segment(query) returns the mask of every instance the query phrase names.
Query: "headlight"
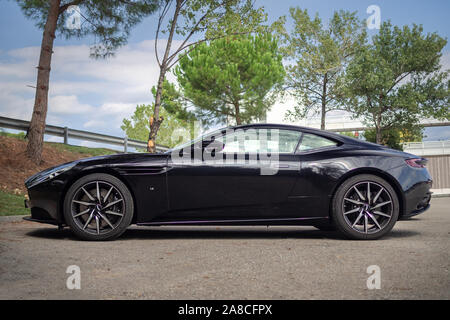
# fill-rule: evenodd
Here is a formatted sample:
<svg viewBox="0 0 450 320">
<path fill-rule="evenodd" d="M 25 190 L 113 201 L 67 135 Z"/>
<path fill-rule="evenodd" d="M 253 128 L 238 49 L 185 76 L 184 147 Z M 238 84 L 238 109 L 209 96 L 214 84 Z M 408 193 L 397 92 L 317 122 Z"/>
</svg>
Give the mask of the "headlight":
<svg viewBox="0 0 450 320">
<path fill-rule="evenodd" d="M 64 164 L 59 166 L 53 167 L 40 172 L 32 176 L 25 181 L 25 185 L 28 189 L 40 183 L 53 179 L 64 172 L 69 170 L 77 164 L 76 162 L 72 162 L 70 163 Z"/>
</svg>

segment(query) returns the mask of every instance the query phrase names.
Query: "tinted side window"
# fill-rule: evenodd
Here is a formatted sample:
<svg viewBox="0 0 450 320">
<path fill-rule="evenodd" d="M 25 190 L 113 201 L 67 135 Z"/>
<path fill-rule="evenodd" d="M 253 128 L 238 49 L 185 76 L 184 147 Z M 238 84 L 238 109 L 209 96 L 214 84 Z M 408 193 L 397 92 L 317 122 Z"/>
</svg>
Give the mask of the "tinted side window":
<svg viewBox="0 0 450 320">
<path fill-rule="evenodd" d="M 337 142 L 331 140 L 323 137 L 312 134 L 306 133 L 303 136 L 301 143 L 298 149 L 300 152 L 313 150 L 322 148 L 327 147 L 337 146 Z"/>
<path fill-rule="evenodd" d="M 226 136 L 216 139 L 224 144 L 223 152 L 228 153 L 244 152 L 247 153 L 294 153 L 297 145 L 300 138 L 301 132 L 281 129 L 256 129 L 240 130 L 238 129 L 233 133 Z"/>
</svg>

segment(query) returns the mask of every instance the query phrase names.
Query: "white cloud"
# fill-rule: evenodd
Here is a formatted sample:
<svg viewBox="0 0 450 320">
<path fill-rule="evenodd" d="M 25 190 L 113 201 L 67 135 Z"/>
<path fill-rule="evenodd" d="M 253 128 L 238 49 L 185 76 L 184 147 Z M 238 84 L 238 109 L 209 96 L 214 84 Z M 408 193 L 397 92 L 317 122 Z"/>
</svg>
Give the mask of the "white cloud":
<svg viewBox="0 0 450 320">
<path fill-rule="evenodd" d="M 136 106 L 135 104 L 115 103 L 105 103 L 100 107 L 100 111 L 107 114 L 116 115 L 126 115 L 130 113 L 131 112 L 133 112 Z"/>
<path fill-rule="evenodd" d="M 47 120 L 48 124 L 63 125 L 73 128 L 88 128 L 93 131 L 98 129 L 111 134 L 122 135 L 121 125 L 123 117 L 129 117 L 134 111 L 137 104 L 151 103 L 153 99 L 150 88 L 156 84 L 159 73 L 159 68 L 156 62 L 154 51 L 154 40 L 149 40 L 126 46 L 118 50 L 115 57 L 104 60 L 97 60 L 89 58 L 89 46 L 85 45 L 71 46 L 55 46 L 52 61 L 49 90 L 49 106 Z M 0 51 L 0 115 L 29 120 L 33 109 L 35 90 L 27 86 L 35 86 L 37 73 L 37 67 L 40 47 L 26 47 L 7 51 Z M 163 40 L 157 45 L 161 55 L 166 42 Z M 168 78 L 173 80 L 174 76 L 168 73 Z M 174 46 L 179 43 L 175 41 Z"/>
<path fill-rule="evenodd" d="M 123 117 L 129 117 L 134 111 L 137 104 L 150 103 L 154 100 L 151 93 L 151 87 L 155 85 L 159 74 L 159 69 L 155 57 L 153 39 L 128 45 L 118 50 L 115 57 L 104 60 L 94 60 L 89 57 L 89 49 L 88 45 L 68 46 L 55 46 L 54 51 L 49 90 L 49 108 L 47 118 L 47 124 L 61 125 L 79 129 L 88 128 L 89 130 L 122 136 L 123 132 L 120 128 Z M 0 51 L 0 114 L 4 116 L 30 120 L 34 102 L 34 89 L 27 86 L 35 86 L 39 53 L 39 47 L 27 47 L 6 51 Z M 296 103 L 290 97 L 276 104 L 268 114 L 267 122 L 287 123 L 284 119 L 285 112 Z M 441 61 L 444 69 L 450 69 L 450 52 L 445 52 Z M 301 125 L 314 126 L 319 125 L 318 118 L 296 123 Z M 166 43 L 163 39 L 158 45 L 161 57 Z M 329 122 L 340 121 L 337 114 L 335 119 L 331 116 Z M 170 72 L 166 77 L 173 82 L 174 77 Z M 173 47 L 177 46 L 180 42 L 175 42 Z"/>
<path fill-rule="evenodd" d="M 62 140 L 62 138 L 61 137 L 53 136 L 47 136 L 45 140 L 49 142 L 61 142 Z"/>
<path fill-rule="evenodd" d="M 61 114 L 85 114 L 90 116 L 95 112 L 95 108 L 89 105 L 80 103 L 76 95 L 71 95 L 69 96 L 52 96 L 49 101 L 48 106 L 52 113 Z"/>
<path fill-rule="evenodd" d="M 441 65 L 441 69 L 444 70 L 449 70 L 450 68 L 450 52 L 445 52 L 442 56 L 440 61 Z"/>
<path fill-rule="evenodd" d="M 106 126 L 108 124 L 104 121 L 100 120 L 91 120 L 87 122 L 82 125 L 86 128 L 102 128 Z"/>
</svg>

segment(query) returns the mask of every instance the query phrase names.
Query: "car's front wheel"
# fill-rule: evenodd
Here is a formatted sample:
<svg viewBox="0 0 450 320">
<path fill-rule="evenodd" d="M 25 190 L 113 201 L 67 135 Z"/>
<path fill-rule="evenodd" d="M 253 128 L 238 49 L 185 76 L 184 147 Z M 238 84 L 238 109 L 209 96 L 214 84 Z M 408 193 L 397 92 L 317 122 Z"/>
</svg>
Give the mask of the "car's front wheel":
<svg viewBox="0 0 450 320">
<path fill-rule="evenodd" d="M 362 174 L 350 178 L 340 185 L 333 199 L 333 208 L 332 219 L 337 229 L 347 237 L 353 239 L 361 239 L 370 240 L 377 239 L 383 236 L 391 230 L 398 219 L 399 213 L 399 200 L 392 186 L 386 181 L 378 176 L 367 174 Z"/>
<path fill-rule="evenodd" d="M 84 240 L 110 240 L 119 237 L 131 223 L 134 209 L 132 196 L 125 184 L 117 178 L 111 175 L 100 173 L 95 173 L 83 177 L 76 181 L 69 189 L 65 197 L 64 206 L 64 214 L 65 220 L 75 235 Z"/>
</svg>

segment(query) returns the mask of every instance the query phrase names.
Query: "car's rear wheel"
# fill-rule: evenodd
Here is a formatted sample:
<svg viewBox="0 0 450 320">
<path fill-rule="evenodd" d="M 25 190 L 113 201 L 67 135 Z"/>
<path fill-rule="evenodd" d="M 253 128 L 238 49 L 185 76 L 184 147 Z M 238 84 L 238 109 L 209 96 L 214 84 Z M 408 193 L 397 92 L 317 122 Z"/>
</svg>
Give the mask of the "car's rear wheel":
<svg viewBox="0 0 450 320">
<path fill-rule="evenodd" d="M 120 236 L 131 223 L 134 209 L 132 196 L 125 184 L 117 178 L 111 175 L 100 173 L 95 173 L 83 177 L 76 181 L 69 189 L 66 195 L 64 203 L 64 215 L 66 223 L 69 225 L 76 236 L 84 240 L 111 240 Z"/>
<path fill-rule="evenodd" d="M 340 185 L 333 199 L 333 206 L 332 219 L 338 230 L 347 237 L 353 239 L 361 239 L 370 240 L 377 239 L 383 236 L 391 230 L 398 219 L 399 213 L 399 203 L 397 195 L 391 185 L 386 181 L 378 176 L 367 174 L 362 174 L 350 178 Z"/>
</svg>

